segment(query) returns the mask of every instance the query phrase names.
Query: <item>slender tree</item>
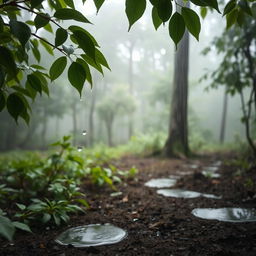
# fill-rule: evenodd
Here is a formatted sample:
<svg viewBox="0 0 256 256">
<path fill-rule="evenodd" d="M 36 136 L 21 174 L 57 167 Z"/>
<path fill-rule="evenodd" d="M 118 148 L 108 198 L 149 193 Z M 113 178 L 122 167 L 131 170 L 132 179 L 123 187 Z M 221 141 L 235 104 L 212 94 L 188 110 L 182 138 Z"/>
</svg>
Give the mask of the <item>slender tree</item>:
<svg viewBox="0 0 256 256">
<path fill-rule="evenodd" d="M 188 123 L 187 119 L 188 107 L 188 75 L 189 69 L 188 65 L 189 61 L 189 35 L 187 31 L 186 31 L 182 39 L 178 45 L 175 55 L 174 79 L 173 83 L 172 98 L 170 113 L 169 126 L 168 137 L 163 150 L 163 154 L 168 157 L 170 157 L 179 154 L 183 154 L 187 156 L 189 154 L 188 135 Z M 182 5 L 182 1 L 178 1 L 179 4 Z"/>
</svg>

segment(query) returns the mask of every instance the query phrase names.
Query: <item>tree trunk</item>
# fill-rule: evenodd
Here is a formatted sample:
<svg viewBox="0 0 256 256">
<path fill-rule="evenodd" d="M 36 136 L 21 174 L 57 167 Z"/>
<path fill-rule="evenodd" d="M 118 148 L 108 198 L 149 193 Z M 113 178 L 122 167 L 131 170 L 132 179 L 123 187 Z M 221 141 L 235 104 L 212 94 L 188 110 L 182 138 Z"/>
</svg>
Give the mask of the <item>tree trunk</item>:
<svg viewBox="0 0 256 256">
<path fill-rule="evenodd" d="M 55 134 L 56 138 L 58 138 L 60 133 L 60 120 L 59 116 L 56 117 L 56 121 Z"/>
<path fill-rule="evenodd" d="M 45 148 L 46 144 L 46 140 L 47 124 L 47 116 L 45 108 L 43 111 L 44 111 L 43 114 L 43 125 L 41 135 L 42 143 L 42 147 Z"/>
<path fill-rule="evenodd" d="M 113 146 L 112 133 L 112 126 L 113 122 L 114 121 L 110 120 L 106 122 L 107 133 L 108 139 L 108 146 L 112 147 Z"/>
<path fill-rule="evenodd" d="M 29 127 L 28 127 L 26 136 L 25 137 L 22 141 L 22 142 L 19 143 L 18 147 L 22 149 L 25 149 L 27 145 L 27 144 L 31 139 L 35 133 L 35 130 L 36 132 L 38 126 L 36 122 L 31 122 Z"/>
<path fill-rule="evenodd" d="M 12 121 L 10 122 L 9 122 L 7 134 L 5 142 L 5 150 L 13 150 L 15 147 L 17 140 L 17 135 L 18 125 Z"/>
<path fill-rule="evenodd" d="M 97 89 L 95 88 L 98 86 L 94 86 L 94 90 L 92 94 L 92 98 L 89 112 L 89 145 L 92 147 L 94 143 L 94 118 L 95 106 Z"/>
<path fill-rule="evenodd" d="M 133 55 L 135 43 L 135 41 L 132 41 L 129 48 L 129 71 L 128 75 L 129 87 L 130 94 L 133 95 L 134 91 L 133 90 Z M 129 134 L 128 132 L 129 140 L 133 134 L 134 127 L 133 126 L 133 113 L 131 113 L 129 117 Z"/>
<path fill-rule="evenodd" d="M 221 124 L 220 135 L 220 139 L 219 139 L 221 144 L 225 143 L 224 142 L 225 137 L 226 121 L 227 112 L 228 100 L 228 95 L 226 91 L 224 93 L 223 107 L 222 116 Z"/>
<path fill-rule="evenodd" d="M 188 98 L 188 74 L 189 52 L 189 36 L 187 30 L 182 39 L 178 45 L 178 48 L 175 54 L 175 60 L 174 77 L 172 97 L 169 126 L 168 137 L 165 145 L 163 150 L 163 154 L 168 157 L 176 156 L 182 154 L 188 156 L 189 152 L 188 137 L 188 125 L 187 116 L 188 108 L 187 104 Z"/>
<path fill-rule="evenodd" d="M 72 113 L 73 129 L 73 145 L 77 145 L 76 144 L 77 140 L 76 142 L 77 128 L 77 108 L 76 103 L 75 101 L 72 105 Z"/>
</svg>

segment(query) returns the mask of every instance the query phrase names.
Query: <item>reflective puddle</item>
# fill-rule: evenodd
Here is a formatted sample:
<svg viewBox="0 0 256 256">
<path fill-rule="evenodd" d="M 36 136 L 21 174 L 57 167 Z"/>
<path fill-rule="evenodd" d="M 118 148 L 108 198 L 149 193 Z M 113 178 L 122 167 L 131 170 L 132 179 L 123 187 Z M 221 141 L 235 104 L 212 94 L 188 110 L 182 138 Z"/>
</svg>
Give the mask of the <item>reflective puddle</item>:
<svg viewBox="0 0 256 256">
<path fill-rule="evenodd" d="M 197 208 L 192 211 L 192 214 L 195 216 L 203 219 L 216 220 L 228 222 L 255 222 L 256 220 L 256 210 L 254 209 L 240 208 L 220 208 L 216 209 L 208 208 Z"/>
<path fill-rule="evenodd" d="M 209 167 L 205 167 L 204 170 L 210 172 L 214 172 L 218 171 L 219 168 L 216 166 L 207 166 Z"/>
<path fill-rule="evenodd" d="M 220 174 L 218 173 L 207 171 L 202 171 L 202 173 L 205 177 L 214 178 L 219 178 L 220 176 Z"/>
<path fill-rule="evenodd" d="M 213 178 L 219 178 L 220 176 L 220 174 L 219 173 L 215 173 L 217 172 L 219 168 L 216 166 L 207 166 L 209 167 L 205 167 L 203 171 L 202 170 L 202 174 L 206 177 Z"/>
<path fill-rule="evenodd" d="M 176 179 L 164 178 L 161 178 L 157 179 L 152 179 L 145 183 L 145 186 L 159 188 L 171 187 L 175 185 L 176 183 Z"/>
<path fill-rule="evenodd" d="M 203 197 L 215 199 L 219 199 L 222 198 L 215 195 L 210 194 L 206 194 L 193 191 L 178 189 L 161 189 L 157 190 L 157 193 L 164 196 L 168 197 L 185 198 L 194 198 L 202 196 Z"/>
<path fill-rule="evenodd" d="M 67 245 L 71 244 L 75 247 L 84 247 L 97 246 L 117 243 L 124 239 L 127 235 L 126 231 L 110 224 L 103 224 L 105 225 L 97 224 L 90 225 L 82 226 L 71 228 L 62 233 L 56 238 L 56 242 L 62 245 Z"/>
</svg>

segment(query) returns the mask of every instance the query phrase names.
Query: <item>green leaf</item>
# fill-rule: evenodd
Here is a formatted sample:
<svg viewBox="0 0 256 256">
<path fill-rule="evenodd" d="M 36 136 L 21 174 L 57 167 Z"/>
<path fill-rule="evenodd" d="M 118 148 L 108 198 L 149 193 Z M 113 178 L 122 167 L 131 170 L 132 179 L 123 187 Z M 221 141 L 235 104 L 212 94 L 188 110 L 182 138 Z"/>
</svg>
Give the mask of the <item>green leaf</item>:
<svg viewBox="0 0 256 256">
<path fill-rule="evenodd" d="M 35 75 L 40 79 L 41 83 L 42 91 L 49 96 L 49 93 L 48 82 L 45 77 L 46 75 L 48 79 L 48 77 L 49 76 L 44 73 L 37 71 L 33 73 L 35 74 L 33 75 Z"/>
<path fill-rule="evenodd" d="M 0 32 L 1 34 L 4 30 L 4 22 L 1 16 L 0 17 Z"/>
<path fill-rule="evenodd" d="M 73 62 L 70 66 L 68 70 L 68 78 L 72 86 L 76 88 L 81 96 L 81 94 L 85 80 L 86 80 L 86 74 L 85 70 L 82 65 L 76 62 Z"/>
<path fill-rule="evenodd" d="M 98 13 L 101 7 L 105 0 L 93 0 L 97 10 L 97 14 Z"/>
<path fill-rule="evenodd" d="M 74 9 L 75 9 L 74 3 L 73 0 L 64 0 L 64 1 L 67 5 L 68 6 Z"/>
<path fill-rule="evenodd" d="M 238 3 L 239 7 L 246 13 L 251 16 L 252 16 L 252 12 L 250 6 L 249 7 L 248 2 L 244 0 L 240 0 Z"/>
<path fill-rule="evenodd" d="M 16 77 L 16 76 L 18 72 L 15 61 L 14 62 L 13 56 L 10 50 L 5 47 L 1 46 L 0 47 L 0 57 L 1 55 L 0 61 L 0 65 L 4 67 L 5 68 L 7 73 L 12 77 Z"/>
<path fill-rule="evenodd" d="M 21 115 L 22 112 L 26 110 L 25 104 L 24 103 L 22 99 L 18 93 L 13 93 L 9 95 L 7 99 L 7 109 L 10 114 L 15 120 L 17 123 L 17 119 L 19 115 Z"/>
<path fill-rule="evenodd" d="M 75 30 L 74 32 L 73 30 L 73 35 L 81 49 L 90 57 L 95 61 L 95 48 L 94 43 L 91 38 L 87 34 L 80 30 Z"/>
<path fill-rule="evenodd" d="M 82 54 L 81 56 L 86 62 L 97 70 L 101 73 L 103 74 L 103 71 L 101 65 L 100 65 L 93 60 L 87 55 L 86 54 Z"/>
<path fill-rule="evenodd" d="M 76 62 L 77 62 L 82 65 L 84 69 L 86 72 L 86 79 L 90 84 L 92 88 L 92 77 L 89 66 L 82 58 L 77 58 Z"/>
<path fill-rule="evenodd" d="M 89 208 L 89 205 L 87 201 L 83 199 L 76 199 L 77 202 L 81 204 L 87 208 Z"/>
<path fill-rule="evenodd" d="M 63 20 L 75 20 L 81 22 L 87 23 L 91 23 L 83 14 L 76 10 L 68 8 L 61 8 L 63 9 L 59 9 L 54 13 L 54 17 Z"/>
<path fill-rule="evenodd" d="M 159 0 L 156 6 L 158 13 L 159 18 L 164 22 L 166 22 L 171 17 L 172 11 L 173 7 L 172 9 L 172 4 L 171 0 Z"/>
<path fill-rule="evenodd" d="M 229 1 L 226 5 L 224 9 L 223 16 L 231 12 L 236 6 L 236 0 L 233 0 Z"/>
<path fill-rule="evenodd" d="M 238 11 L 237 9 L 233 9 L 231 12 L 226 15 L 226 29 L 229 29 L 232 25 L 236 23 L 238 15 Z"/>
<path fill-rule="evenodd" d="M 55 44 L 56 47 L 63 44 L 67 39 L 68 35 L 68 34 L 66 30 L 62 28 L 58 28 L 56 31 Z"/>
<path fill-rule="evenodd" d="M 245 17 L 246 19 L 245 14 L 242 10 L 240 10 L 238 11 L 237 22 L 240 27 L 242 27 L 245 22 Z"/>
<path fill-rule="evenodd" d="M 146 8 L 146 0 L 126 0 L 125 5 L 126 3 L 126 7 L 125 10 L 129 23 L 129 27 L 128 31 L 130 30 L 132 25 L 139 19 L 140 19 L 144 12 Z"/>
<path fill-rule="evenodd" d="M 49 23 L 50 19 L 49 15 L 48 14 L 40 13 L 38 14 L 37 15 L 34 20 L 35 26 L 37 30 L 42 27 L 46 26 Z"/>
<path fill-rule="evenodd" d="M 96 48 L 95 51 L 96 57 L 96 61 L 108 69 L 111 70 L 106 59 L 102 53 Z"/>
<path fill-rule="evenodd" d="M 197 14 L 197 13 L 192 10 L 191 9 L 186 7 L 182 7 L 181 13 L 184 19 L 185 23 L 186 26 L 190 33 L 198 40 L 199 40 L 199 36 L 201 28 L 200 19 Z"/>
<path fill-rule="evenodd" d="M 15 226 L 15 227 L 24 231 L 26 231 L 32 233 L 32 232 L 29 226 L 24 223 L 19 222 L 15 221 L 11 223 Z"/>
<path fill-rule="evenodd" d="M 35 58 L 39 63 L 41 59 L 41 54 L 38 48 L 39 47 L 37 47 L 33 45 L 32 48 L 32 52 Z"/>
<path fill-rule="evenodd" d="M 46 42 L 47 40 L 43 38 L 44 39 L 40 40 L 40 42 L 41 44 L 50 55 L 54 56 L 54 55 L 53 51 L 52 46 L 51 46 Z"/>
<path fill-rule="evenodd" d="M 70 25 L 69 30 L 73 32 L 76 31 L 81 31 L 89 36 L 90 38 L 93 42 L 95 46 L 95 47 L 99 47 L 99 45 L 96 40 L 89 32 L 82 28 L 78 26 L 71 26 Z"/>
<path fill-rule="evenodd" d="M 208 6 L 213 8 L 219 12 L 220 14 L 220 11 L 218 5 L 218 1 L 216 0 L 190 0 L 192 3 L 198 6 L 205 7 L 203 6 Z"/>
<path fill-rule="evenodd" d="M 0 216 L 0 235 L 2 235 L 2 236 L 10 241 L 12 241 L 14 233 L 15 233 L 15 228 L 12 223 L 11 220 L 6 217 L 2 216 Z"/>
<path fill-rule="evenodd" d="M 26 89 L 22 88 L 24 87 L 18 86 L 12 86 L 11 88 L 16 91 L 19 92 L 19 93 L 31 98 L 32 98 L 30 92 Z"/>
<path fill-rule="evenodd" d="M 207 14 L 208 9 L 204 7 L 201 7 L 200 10 L 200 14 L 203 19 L 205 19 L 205 18 Z"/>
<path fill-rule="evenodd" d="M 170 36 L 174 42 L 176 46 L 176 50 L 177 49 L 177 45 L 182 38 L 184 34 L 185 30 L 185 23 L 183 17 L 177 12 L 175 12 L 171 18 L 169 24 L 169 32 Z"/>
<path fill-rule="evenodd" d="M 17 207 L 21 210 L 22 210 L 22 211 L 26 209 L 26 205 L 22 204 L 16 203 Z"/>
<path fill-rule="evenodd" d="M 39 6 L 44 0 L 30 0 L 31 7 L 34 8 Z"/>
<path fill-rule="evenodd" d="M 1 89 L 0 92 L 0 113 L 5 107 L 6 103 L 6 99 L 3 91 Z"/>
<path fill-rule="evenodd" d="M 27 80 L 31 87 L 35 90 L 41 94 L 42 92 L 42 88 L 40 79 L 34 74 L 29 74 L 31 75 L 27 75 Z"/>
<path fill-rule="evenodd" d="M 151 4 L 154 6 L 156 6 L 158 2 L 158 0 L 150 0 Z"/>
<path fill-rule="evenodd" d="M 0 68 L 0 88 L 4 85 L 5 81 L 5 73 L 1 67 Z"/>
<path fill-rule="evenodd" d="M 153 24 L 155 28 L 156 31 L 162 23 L 163 23 L 158 14 L 157 8 L 155 7 L 153 7 L 152 10 L 152 18 Z"/>
<path fill-rule="evenodd" d="M 14 20 L 11 20 L 9 24 L 10 24 L 11 33 L 18 39 L 23 47 L 25 47 L 25 45 L 29 39 L 31 35 L 31 31 L 28 25 L 25 24 L 25 23 Z"/>
<path fill-rule="evenodd" d="M 51 80 L 52 81 L 53 81 L 59 77 L 63 72 L 67 64 L 67 57 L 63 56 L 61 57 L 56 60 L 55 60 L 50 69 L 49 73 Z"/>
<path fill-rule="evenodd" d="M 203 0 L 190 0 L 192 3 L 198 6 L 207 6 L 207 3 Z"/>
<path fill-rule="evenodd" d="M 12 36 L 13 35 L 8 32 L 0 32 L 0 44 L 8 43 L 12 41 L 13 40 Z"/>
<path fill-rule="evenodd" d="M 50 33 L 53 33 L 53 31 L 52 27 L 50 23 L 48 23 L 48 24 L 44 26 L 44 29 Z"/>
</svg>

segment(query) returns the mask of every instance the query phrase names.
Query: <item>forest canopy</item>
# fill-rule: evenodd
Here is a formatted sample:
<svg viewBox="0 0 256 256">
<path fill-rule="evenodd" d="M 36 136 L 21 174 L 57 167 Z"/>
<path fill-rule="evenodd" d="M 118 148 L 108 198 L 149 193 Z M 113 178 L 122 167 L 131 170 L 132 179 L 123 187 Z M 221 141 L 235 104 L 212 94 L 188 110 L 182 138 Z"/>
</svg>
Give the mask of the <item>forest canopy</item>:
<svg viewBox="0 0 256 256">
<path fill-rule="evenodd" d="M 61 76 L 66 70 L 69 82 L 78 92 L 80 96 L 86 81 L 92 86 L 91 67 L 103 74 L 103 67 L 110 69 L 106 59 L 99 49 L 99 45 L 94 37 L 83 27 L 91 23 L 77 7 L 73 0 L 34 0 L 28 1 L 24 0 L 10 1 L 1 0 L 0 6 L 0 112 L 6 108 L 11 116 L 17 121 L 20 116 L 28 123 L 32 109 L 31 104 L 42 93 L 49 95 L 49 84 Z M 152 8 L 152 21 L 156 30 L 162 25 L 166 26 L 173 41 L 177 45 L 182 38 L 186 28 L 198 41 L 201 28 L 199 15 L 204 18 L 209 10 L 214 10 L 226 16 L 227 29 L 236 24 L 242 26 L 245 15 L 252 15 L 251 6 L 254 0 L 229 1 L 221 12 L 219 5 L 221 1 L 213 0 L 209 1 L 199 0 L 185 1 L 193 4 L 189 7 L 181 6 L 178 1 L 166 0 L 147 0 L 125 0 L 125 10 L 129 23 L 129 30 L 143 15 L 146 8 Z M 61 54 L 60 57 L 56 57 L 49 70 L 40 64 L 42 47 L 52 56 L 57 52 Z M 54 34 L 54 41 L 50 41 L 46 38 L 42 37 L 40 33 L 42 29 Z M 72 25 L 65 28 L 65 20 L 79 21 L 79 25 Z M 98 12 L 105 0 L 93 0 Z M 80 4 L 84 4 L 86 0 L 82 0 Z"/>
</svg>

